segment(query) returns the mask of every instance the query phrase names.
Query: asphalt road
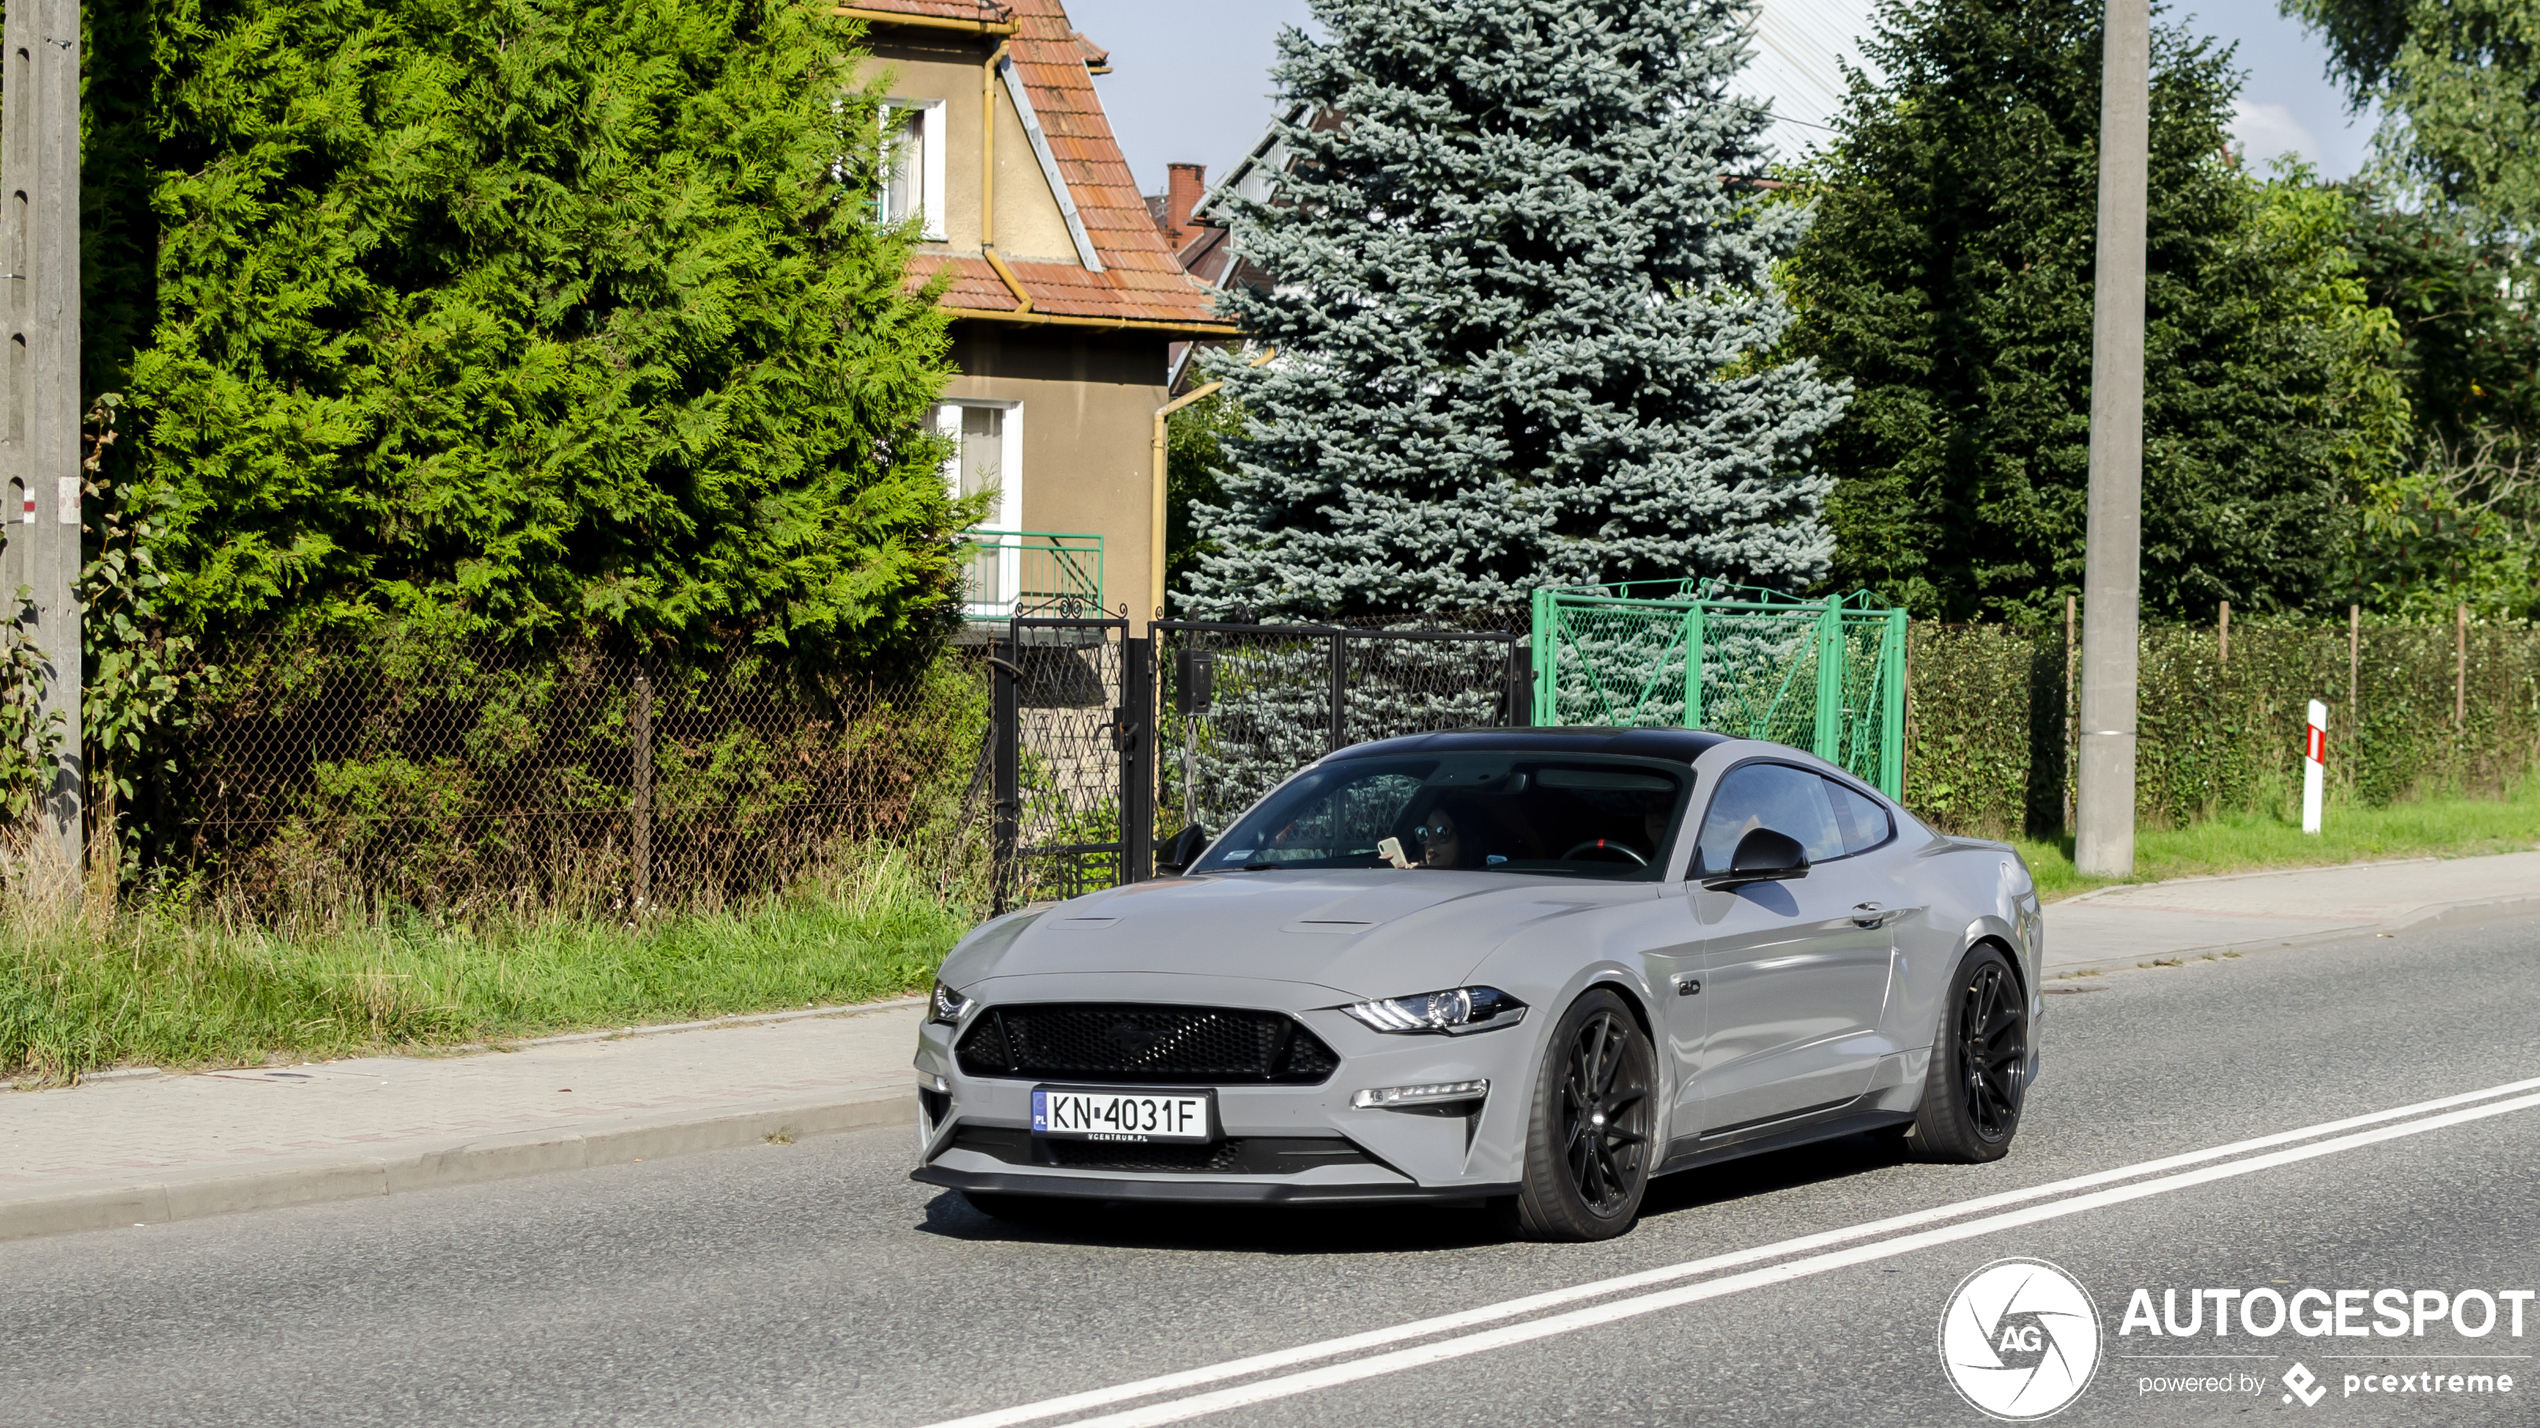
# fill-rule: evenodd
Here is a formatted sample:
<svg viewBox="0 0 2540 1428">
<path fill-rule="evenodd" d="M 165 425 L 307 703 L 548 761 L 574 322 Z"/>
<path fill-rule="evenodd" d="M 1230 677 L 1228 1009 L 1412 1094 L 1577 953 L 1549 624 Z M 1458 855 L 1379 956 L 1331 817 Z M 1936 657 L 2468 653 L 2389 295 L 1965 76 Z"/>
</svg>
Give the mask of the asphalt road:
<svg viewBox="0 0 2540 1428">
<path fill-rule="evenodd" d="M 2046 1068 L 2012 1157 L 1986 1168 L 1894 1164 L 1866 1141 L 1844 1142 L 1660 1183 L 1635 1233 L 1591 1247 L 1498 1242 L 1474 1213 L 1404 1210 L 1092 1215 L 1063 1234 L 1015 1231 L 905 1177 L 909 1133 L 878 1132 L 410 1195 L 0 1245 L 0 1424 L 825 1424 L 911 1428 L 1747 1250 L 1752 1260 L 1296 1364 L 1019 1422 L 1195 1422 L 1208 1425 L 1982 1423 L 1942 1368 L 1940 1320 L 1960 1281 L 2004 1257 L 2051 1261 L 2086 1288 L 2102 1326 L 2095 1376 L 2056 1423 L 2206 1423 L 2269 1414 L 2360 1424 L 2540 1422 L 2540 1299 L 2473 1338 L 2438 1311 L 2422 1335 L 2376 1336 L 2370 1293 L 2540 1290 L 2540 1085 L 2159 1170 L 2145 1162 L 2540 1077 L 2540 920 L 2522 919 L 2108 975 L 2048 1000 Z M 2118 1331 L 2134 1291 L 2176 1289 L 2269 1289 L 2362 1290 L 2352 1336 L 2232 1335 L 2179 1338 Z M 1783 1242 L 1919 1212 L 1923 1222 L 1795 1248 Z M 1991 1207 L 1949 1208 L 2099 1172 L 2123 1173 Z M 2452 1392 L 2452 1374 L 2513 1377 L 2512 1391 Z M 2306 1404 L 2282 1380 L 2299 1360 L 2320 1385 Z M 2184 1377 L 2230 1392 L 2155 1389 Z M 2070 1323 L 2048 1337 L 2079 1355 Z"/>
</svg>

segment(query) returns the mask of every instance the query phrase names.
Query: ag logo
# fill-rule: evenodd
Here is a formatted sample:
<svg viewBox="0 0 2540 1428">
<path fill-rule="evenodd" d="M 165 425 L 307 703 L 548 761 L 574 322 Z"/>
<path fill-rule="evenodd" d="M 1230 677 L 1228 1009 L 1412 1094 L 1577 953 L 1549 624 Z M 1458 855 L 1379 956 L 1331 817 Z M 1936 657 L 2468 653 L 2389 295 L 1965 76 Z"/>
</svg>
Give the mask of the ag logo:
<svg viewBox="0 0 2540 1428">
<path fill-rule="evenodd" d="M 2092 1378 L 2101 1356 L 2101 1322 L 2084 1288 L 2057 1267 L 2039 1260 L 2005 1259 L 1984 1266 L 1959 1284 L 1945 1310 L 1940 1335 L 1941 1358 L 1952 1384 L 1972 1406 L 1990 1416 L 2015 1422 L 2049 1417 L 2078 1398 Z"/>
</svg>

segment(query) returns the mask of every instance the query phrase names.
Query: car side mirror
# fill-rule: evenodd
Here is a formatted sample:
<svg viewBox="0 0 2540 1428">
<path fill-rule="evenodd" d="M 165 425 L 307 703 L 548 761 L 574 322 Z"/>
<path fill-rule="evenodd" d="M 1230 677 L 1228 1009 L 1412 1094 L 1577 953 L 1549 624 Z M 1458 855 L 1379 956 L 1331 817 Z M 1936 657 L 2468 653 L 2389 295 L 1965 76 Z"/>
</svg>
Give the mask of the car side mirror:
<svg viewBox="0 0 2540 1428">
<path fill-rule="evenodd" d="M 1180 874 L 1203 854 L 1214 836 L 1209 831 L 1195 823 L 1180 830 L 1157 853 L 1155 861 L 1158 871 L 1169 874 Z"/>
<path fill-rule="evenodd" d="M 1811 868 L 1801 843 L 1785 834 L 1766 828 L 1757 828 L 1745 833 L 1734 851 L 1727 872 L 1705 874 L 1701 883 L 1705 888 L 1724 889 L 1755 882 L 1789 880 L 1804 877 Z"/>
</svg>

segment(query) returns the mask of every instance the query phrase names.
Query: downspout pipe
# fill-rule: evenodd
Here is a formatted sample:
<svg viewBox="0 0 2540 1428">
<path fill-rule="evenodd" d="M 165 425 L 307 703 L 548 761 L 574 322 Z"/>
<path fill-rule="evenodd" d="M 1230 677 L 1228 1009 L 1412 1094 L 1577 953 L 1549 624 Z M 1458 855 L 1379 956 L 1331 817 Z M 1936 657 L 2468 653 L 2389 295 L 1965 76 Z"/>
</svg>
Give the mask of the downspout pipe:
<svg viewBox="0 0 2540 1428">
<path fill-rule="evenodd" d="M 981 247 L 984 258 L 1015 299 L 1015 314 L 1032 313 L 1032 304 L 1029 294 L 998 253 L 995 245 L 994 194 L 996 181 L 995 148 L 997 77 L 1009 54 L 1010 40 L 1000 40 L 982 69 L 982 164 Z"/>
</svg>

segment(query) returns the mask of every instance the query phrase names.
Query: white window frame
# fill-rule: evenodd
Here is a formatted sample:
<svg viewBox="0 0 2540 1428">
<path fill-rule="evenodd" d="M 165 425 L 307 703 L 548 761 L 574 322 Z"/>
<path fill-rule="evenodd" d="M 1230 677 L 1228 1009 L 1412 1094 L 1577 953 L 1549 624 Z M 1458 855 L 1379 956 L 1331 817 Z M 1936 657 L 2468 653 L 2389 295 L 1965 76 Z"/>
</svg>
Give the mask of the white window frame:
<svg viewBox="0 0 2540 1428">
<path fill-rule="evenodd" d="M 947 242 L 944 209 L 946 131 L 946 105 L 942 99 L 890 98 L 883 101 L 880 110 L 886 169 L 884 182 L 887 187 L 890 173 L 896 171 L 887 149 L 903 116 L 912 113 L 918 115 L 921 153 L 916 177 L 920 187 L 921 239 L 933 242 Z"/>
<path fill-rule="evenodd" d="M 998 448 L 1000 502 L 996 516 L 968 529 L 999 533 L 1014 533 L 1022 531 L 1022 441 L 1023 403 L 1016 401 L 946 397 L 940 400 L 935 410 L 936 429 L 952 441 L 956 448 L 942 469 L 949 495 L 960 498 L 962 426 L 962 411 L 973 408 L 992 409 L 1003 412 Z M 967 614 L 1011 616 L 1020 592 L 1022 554 L 1019 543 L 1010 543 L 998 553 L 998 588 L 1006 594 L 988 609 L 970 608 Z"/>
</svg>

